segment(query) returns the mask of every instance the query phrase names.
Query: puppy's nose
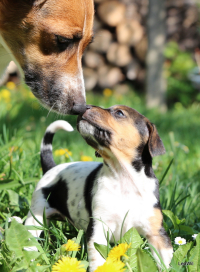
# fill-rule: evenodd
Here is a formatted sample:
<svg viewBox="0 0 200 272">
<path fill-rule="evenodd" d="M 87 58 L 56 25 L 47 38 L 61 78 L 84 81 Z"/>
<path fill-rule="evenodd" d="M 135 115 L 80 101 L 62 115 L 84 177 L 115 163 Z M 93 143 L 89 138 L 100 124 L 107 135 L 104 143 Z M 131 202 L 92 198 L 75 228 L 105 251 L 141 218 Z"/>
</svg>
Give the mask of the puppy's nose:
<svg viewBox="0 0 200 272">
<path fill-rule="evenodd" d="M 86 105 L 84 104 L 74 104 L 71 110 L 71 114 L 76 115 L 83 114 L 86 110 Z"/>
</svg>

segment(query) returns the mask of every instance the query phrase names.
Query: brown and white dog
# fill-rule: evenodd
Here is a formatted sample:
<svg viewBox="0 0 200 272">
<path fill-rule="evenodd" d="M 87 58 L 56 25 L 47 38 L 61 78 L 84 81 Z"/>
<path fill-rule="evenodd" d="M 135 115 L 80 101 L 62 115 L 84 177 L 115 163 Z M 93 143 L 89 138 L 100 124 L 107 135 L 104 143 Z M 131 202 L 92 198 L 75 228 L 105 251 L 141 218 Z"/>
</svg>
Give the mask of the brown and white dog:
<svg viewBox="0 0 200 272">
<path fill-rule="evenodd" d="M 76 114 L 83 113 L 86 107 L 84 83 L 83 78 L 81 60 L 83 52 L 92 39 L 93 34 L 92 30 L 94 13 L 93 0 L 81 0 L 77 1 L 71 0 L 0 0 L 0 74 L 12 58 L 16 60 L 24 72 L 25 77 L 25 81 L 29 86 L 34 94 L 44 106 L 54 111 L 65 114 Z"/>
<path fill-rule="evenodd" d="M 155 126 L 145 117 L 133 109 L 119 104 L 108 109 L 88 105 L 86 112 L 78 117 L 77 127 L 80 133 L 87 143 L 94 148 L 103 159 L 105 163 L 91 162 L 79 162 L 67 163 L 56 166 L 52 156 L 52 142 L 54 134 L 59 128 L 68 131 L 74 130 L 66 121 L 56 121 L 47 128 L 41 147 L 41 159 L 44 175 L 37 185 L 32 200 L 31 209 L 38 221 L 43 222 L 43 211 L 45 207 L 47 218 L 56 213 L 68 218 L 77 228 L 85 230 L 87 235 L 88 255 L 90 263 L 90 271 L 93 272 L 99 265 L 103 264 L 104 260 L 94 247 L 94 242 L 106 245 L 107 243 L 104 231 L 109 231 L 111 240 L 114 236 L 116 240 L 120 240 L 120 232 L 123 224 L 123 234 L 133 227 L 148 239 L 149 243 L 153 245 L 161 256 L 166 266 L 169 267 L 173 252 L 170 240 L 163 226 L 163 217 L 159 197 L 159 183 L 152 170 L 152 157 L 163 154 L 165 150 Z M 40 225 L 29 212 L 25 225 Z M 41 230 L 31 231 L 34 236 L 39 237 Z M 122 223 L 128 211 L 124 224 Z"/>
</svg>

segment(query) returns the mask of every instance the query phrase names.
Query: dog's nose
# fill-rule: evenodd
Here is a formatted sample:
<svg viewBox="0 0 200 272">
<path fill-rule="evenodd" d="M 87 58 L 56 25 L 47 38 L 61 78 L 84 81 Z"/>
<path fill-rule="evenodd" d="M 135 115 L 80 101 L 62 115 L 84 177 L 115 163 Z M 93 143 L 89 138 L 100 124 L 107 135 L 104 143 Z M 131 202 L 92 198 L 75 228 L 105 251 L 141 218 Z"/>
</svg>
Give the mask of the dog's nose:
<svg viewBox="0 0 200 272">
<path fill-rule="evenodd" d="M 86 110 L 86 105 L 84 104 L 74 104 L 71 110 L 71 114 L 76 115 L 83 114 Z"/>
</svg>

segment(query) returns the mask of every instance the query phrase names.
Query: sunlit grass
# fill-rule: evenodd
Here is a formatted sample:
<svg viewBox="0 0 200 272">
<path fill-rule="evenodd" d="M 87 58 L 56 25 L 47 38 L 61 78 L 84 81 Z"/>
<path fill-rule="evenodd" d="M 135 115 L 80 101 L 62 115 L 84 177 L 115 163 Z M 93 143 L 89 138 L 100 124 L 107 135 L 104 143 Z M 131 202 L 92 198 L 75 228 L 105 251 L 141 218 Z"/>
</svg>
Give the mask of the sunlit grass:
<svg viewBox="0 0 200 272">
<path fill-rule="evenodd" d="M 0 227 L 4 229 L 7 217 L 15 215 L 25 220 L 28 211 L 33 191 L 37 182 L 42 176 L 39 153 L 41 141 L 47 126 L 52 122 L 59 119 L 67 120 L 73 127 L 75 131 L 67 133 L 60 130 L 55 136 L 53 147 L 54 158 L 57 164 L 72 161 L 102 161 L 101 157 L 96 159 L 94 150 L 86 144 L 77 131 L 76 126 L 76 116 L 60 116 L 43 108 L 25 86 L 14 86 L 10 84 L 0 89 L 0 204 Z M 160 136 L 164 143 L 166 150 L 166 154 L 155 158 L 153 163 L 153 167 L 156 175 L 160 180 L 172 159 L 174 159 L 173 163 L 160 188 L 161 203 L 163 208 L 172 211 L 181 220 L 185 219 L 184 224 L 195 229 L 197 233 L 200 231 L 200 204 L 199 200 L 200 192 L 200 146 L 199 142 L 200 136 L 199 122 L 200 110 L 200 104 L 196 103 L 186 109 L 180 103 L 176 103 L 173 109 L 163 115 L 156 110 L 149 110 L 145 108 L 144 99 L 131 90 L 126 94 L 117 93 L 113 90 L 107 89 L 101 94 L 87 93 L 87 103 L 97 105 L 106 108 L 116 104 L 123 104 L 134 108 L 147 117 L 151 122 L 155 123 Z M 76 237 L 77 233 L 74 228 L 61 222 L 55 221 L 56 229 L 65 234 L 70 238 Z M 191 235 L 186 232 L 179 235 L 178 231 L 171 229 L 175 228 L 169 218 L 165 217 L 165 226 L 171 236 L 172 241 L 177 235 L 191 240 Z M 54 250 L 62 244 L 50 245 L 48 246 Z M 60 239 L 65 242 L 61 233 L 61 237 L 56 242 Z"/>
</svg>

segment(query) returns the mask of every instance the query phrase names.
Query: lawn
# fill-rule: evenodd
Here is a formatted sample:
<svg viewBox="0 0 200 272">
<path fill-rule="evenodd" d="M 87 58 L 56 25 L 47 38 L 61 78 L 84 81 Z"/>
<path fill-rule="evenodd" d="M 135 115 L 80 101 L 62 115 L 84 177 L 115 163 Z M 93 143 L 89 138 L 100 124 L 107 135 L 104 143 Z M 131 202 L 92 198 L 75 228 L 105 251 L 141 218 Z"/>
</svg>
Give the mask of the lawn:
<svg viewBox="0 0 200 272">
<path fill-rule="evenodd" d="M 48 125 L 53 121 L 60 119 L 67 120 L 73 127 L 75 131 L 68 133 L 60 131 L 55 136 L 53 146 L 54 158 L 57 164 L 72 161 L 86 160 L 101 161 L 101 158 L 96 158 L 93 149 L 86 144 L 77 131 L 76 126 L 76 116 L 62 116 L 48 111 L 41 106 L 25 86 L 15 86 L 11 83 L 0 89 L 0 217 L 1 242 L 0 257 L 0 271 L 51 271 L 51 266 L 59 259 L 62 254 L 73 256 L 82 261 L 84 266 L 87 267 L 87 251 L 85 241 L 85 235 L 66 222 L 52 220 L 49 226 L 40 226 L 45 230 L 45 234 L 40 239 L 39 243 L 32 239 L 24 226 L 18 223 L 13 219 L 9 223 L 9 217 L 18 216 L 24 221 L 28 212 L 33 191 L 38 181 L 42 176 L 39 153 L 41 140 Z M 166 154 L 155 158 L 153 164 L 154 171 L 161 183 L 160 188 L 160 195 L 164 216 L 164 225 L 171 239 L 175 251 L 171 271 L 200 271 L 200 235 L 194 240 L 191 236 L 200 232 L 200 203 L 199 199 L 200 193 L 200 131 L 199 126 L 200 104 L 195 103 L 186 109 L 180 103 L 176 103 L 173 108 L 163 115 L 156 110 L 149 110 L 145 108 L 144 99 L 138 95 L 131 89 L 127 94 L 123 95 L 110 91 L 105 91 L 103 95 L 87 93 L 87 103 L 101 106 L 105 108 L 117 104 L 124 104 L 137 110 L 155 124 L 166 149 Z M 155 265 L 145 239 L 140 237 L 135 230 L 131 230 L 124 239 L 128 242 L 133 240 L 138 242 L 136 249 L 127 253 L 133 261 L 126 265 L 126 271 L 146 271 L 147 267 L 152 265 L 152 272 L 156 271 Z M 67 243 L 68 239 L 72 239 L 81 245 L 81 251 L 67 252 L 63 253 L 61 246 Z M 24 242 L 28 246 L 37 244 L 39 252 L 22 251 L 22 241 L 18 241 L 16 237 L 24 237 Z M 186 239 L 187 243 L 183 245 L 176 245 L 174 239 L 179 236 Z M 188 260 L 194 264 L 182 266 L 177 264 Z M 68 149 L 65 153 L 60 149 Z M 109 250 L 114 245 L 108 245 Z M 145 259 L 148 264 L 145 269 Z M 104 248 L 98 250 L 104 252 Z M 163 267 L 162 271 L 167 270 Z"/>
</svg>

